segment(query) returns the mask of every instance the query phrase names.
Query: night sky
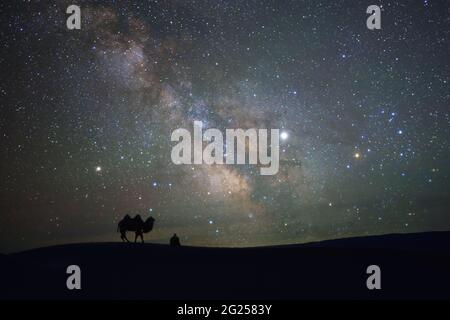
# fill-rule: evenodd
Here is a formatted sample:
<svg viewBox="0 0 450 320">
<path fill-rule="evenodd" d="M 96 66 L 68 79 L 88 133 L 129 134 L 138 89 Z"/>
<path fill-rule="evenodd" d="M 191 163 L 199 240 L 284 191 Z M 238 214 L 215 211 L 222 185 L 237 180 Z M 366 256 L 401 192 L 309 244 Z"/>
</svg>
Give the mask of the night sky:
<svg viewBox="0 0 450 320">
<path fill-rule="evenodd" d="M 1 101 L 0 253 L 69 242 L 120 241 L 116 223 L 126 214 L 156 218 L 154 230 L 144 236 L 147 242 L 166 243 L 175 231 L 183 244 L 209 246 L 253 246 L 304 242 L 360 235 L 438 230 L 450 230 L 449 146 L 450 128 L 450 3 L 446 1 L 270 1 L 258 0 L 160 1 L 1 1 L 0 92 Z M 178 128 L 192 129 L 194 120 L 202 121 L 207 128 L 278 128 L 286 135 L 280 141 L 280 170 L 276 176 L 262 176 L 254 165 L 174 165 L 171 160 L 171 132 Z M 373 3 L 382 6 L 382 30 L 368 30 L 366 8 Z M 66 29 L 66 9 L 71 3 L 81 6 L 81 30 Z"/>
</svg>

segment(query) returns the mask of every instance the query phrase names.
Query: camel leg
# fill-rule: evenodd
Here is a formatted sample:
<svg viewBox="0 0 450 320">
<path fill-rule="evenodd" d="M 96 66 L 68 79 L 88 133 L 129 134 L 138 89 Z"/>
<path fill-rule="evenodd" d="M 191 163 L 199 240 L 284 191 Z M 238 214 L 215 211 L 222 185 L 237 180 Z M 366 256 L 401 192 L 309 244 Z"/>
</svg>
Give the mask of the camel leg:
<svg viewBox="0 0 450 320">
<path fill-rule="evenodd" d="M 137 238 L 139 237 L 141 238 L 141 242 L 144 243 L 143 234 L 141 231 L 137 231 L 136 234 L 135 242 L 137 242 Z"/>
<path fill-rule="evenodd" d="M 126 232 L 122 232 L 121 235 L 122 242 L 123 241 L 129 242 L 129 241 L 126 236 Z"/>
<path fill-rule="evenodd" d="M 138 232 L 136 232 L 135 235 L 135 241 L 134 241 L 136 244 L 138 236 Z"/>
</svg>

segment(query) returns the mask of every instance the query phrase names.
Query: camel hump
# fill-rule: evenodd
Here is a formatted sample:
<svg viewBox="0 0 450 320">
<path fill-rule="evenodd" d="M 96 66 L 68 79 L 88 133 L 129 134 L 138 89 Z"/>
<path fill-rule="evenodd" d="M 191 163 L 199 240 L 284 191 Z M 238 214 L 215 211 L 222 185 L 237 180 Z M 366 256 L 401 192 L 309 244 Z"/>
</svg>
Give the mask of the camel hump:
<svg viewBox="0 0 450 320">
<path fill-rule="evenodd" d="M 136 221 L 143 222 L 143 221 L 140 215 L 139 214 L 134 217 L 134 218 Z"/>
<path fill-rule="evenodd" d="M 131 218 L 127 213 L 121 221 L 122 222 L 129 222 L 127 221 L 131 220 Z"/>
</svg>

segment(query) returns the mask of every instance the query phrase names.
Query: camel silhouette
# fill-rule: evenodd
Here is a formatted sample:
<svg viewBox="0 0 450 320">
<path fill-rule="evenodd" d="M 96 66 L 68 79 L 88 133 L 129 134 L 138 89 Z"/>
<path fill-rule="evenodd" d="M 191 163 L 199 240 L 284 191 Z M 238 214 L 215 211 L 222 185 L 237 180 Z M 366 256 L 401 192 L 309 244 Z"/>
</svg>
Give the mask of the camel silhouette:
<svg viewBox="0 0 450 320">
<path fill-rule="evenodd" d="M 150 217 L 144 222 L 140 216 L 141 215 L 136 215 L 133 219 L 127 214 L 118 224 L 117 232 L 120 232 L 122 240 L 129 242 L 126 236 L 127 231 L 135 231 L 135 242 L 137 242 L 137 238 L 141 236 L 142 243 L 144 242 L 143 233 L 147 233 L 151 231 L 153 227 L 155 219 L 152 217 Z"/>
</svg>

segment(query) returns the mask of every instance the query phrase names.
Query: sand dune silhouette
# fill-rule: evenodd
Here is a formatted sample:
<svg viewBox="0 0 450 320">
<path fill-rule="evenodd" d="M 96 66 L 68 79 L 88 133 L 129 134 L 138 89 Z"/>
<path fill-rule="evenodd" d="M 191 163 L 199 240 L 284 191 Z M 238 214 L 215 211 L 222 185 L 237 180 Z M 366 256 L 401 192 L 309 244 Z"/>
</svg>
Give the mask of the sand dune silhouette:
<svg viewBox="0 0 450 320">
<path fill-rule="evenodd" d="M 1 299 L 20 298 L 84 299 L 101 298 L 152 299 L 239 299 L 358 298 L 450 298 L 450 232 L 430 232 L 429 233 L 401 234 L 351 238 L 296 245 L 250 248 L 171 247 L 167 245 L 132 243 L 93 243 L 64 245 L 42 248 L 0 256 L 1 274 L 0 289 Z M 66 287 L 66 267 L 71 264 L 78 264 L 82 271 L 82 291 L 69 291 Z M 378 264 L 382 270 L 382 291 L 371 291 L 366 288 L 365 282 L 367 278 L 366 267 L 372 264 Z"/>
</svg>

